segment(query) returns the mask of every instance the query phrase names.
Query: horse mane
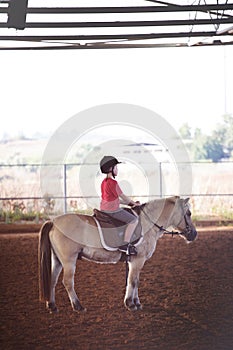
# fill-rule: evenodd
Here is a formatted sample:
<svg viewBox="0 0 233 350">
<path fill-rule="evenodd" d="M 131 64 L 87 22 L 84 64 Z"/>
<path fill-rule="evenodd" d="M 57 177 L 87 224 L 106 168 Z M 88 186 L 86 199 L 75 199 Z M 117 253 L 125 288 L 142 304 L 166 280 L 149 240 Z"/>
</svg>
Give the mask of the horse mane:
<svg viewBox="0 0 233 350">
<path fill-rule="evenodd" d="M 148 209 L 156 203 L 159 205 L 159 204 L 164 203 L 165 206 L 165 203 L 171 203 L 175 204 L 177 200 L 177 199 L 181 198 L 178 196 L 174 196 L 172 197 L 162 198 L 151 200 L 147 202 L 143 203 L 139 206 L 137 206 L 133 207 L 133 210 L 139 215 L 143 212 L 144 208 L 148 207 Z"/>
<path fill-rule="evenodd" d="M 144 203 L 139 206 L 136 206 L 132 208 L 133 210 L 134 211 L 135 211 L 137 215 L 141 215 L 140 214 L 143 210 L 147 203 Z"/>
</svg>

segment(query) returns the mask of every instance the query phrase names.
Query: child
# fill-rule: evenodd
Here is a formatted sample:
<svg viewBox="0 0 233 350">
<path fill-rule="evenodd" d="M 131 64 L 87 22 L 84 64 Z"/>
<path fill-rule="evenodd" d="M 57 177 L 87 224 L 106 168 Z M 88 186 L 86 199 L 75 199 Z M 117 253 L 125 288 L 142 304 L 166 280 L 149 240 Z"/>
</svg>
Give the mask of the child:
<svg viewBox="0 0 233 350">
<path fill-rule="evenodd" d="M 127 224 L 124 240 L 125 240 L 125 244 L 118 248 L 122 251 L 126 252 L 127 255 L 136 255 L 137 253 L 136 247 L 129 243 L 132 235 L 138 223 L 138 217 L 120 208 L 120 203 L 129 205 L 130 206 L 137 206 L 141 204 L 139 202 L 135 202 L 125 195 L 121 189 L 118 183 L 115 179 L 118 173 L 118 169 L 117 164 L 121 163 L 115 157 L 109 156 L 104 156 L 100 162 L 100 168 L 102 173 L 106 174 L 106 178 L 102 181 L 101 188 L 101 198 L 100 209 L 107 212 L 111 214 L 112 217 L 117 219 Z"/>
</svg>

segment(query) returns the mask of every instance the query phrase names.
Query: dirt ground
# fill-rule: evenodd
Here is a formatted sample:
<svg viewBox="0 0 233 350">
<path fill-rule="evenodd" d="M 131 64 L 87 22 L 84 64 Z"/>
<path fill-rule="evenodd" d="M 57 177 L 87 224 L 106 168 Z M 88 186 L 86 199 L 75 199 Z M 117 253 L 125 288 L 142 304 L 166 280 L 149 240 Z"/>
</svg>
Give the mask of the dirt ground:
<svg viewBox="0 0 233 350">
<path fill-rule="evenodd" d="M 179 237 L 164 237 L 159 240 L 155 254 L 145 265 L 142 271 L 139 289 L 143 310 L 133 313 L 126 310 L 123 305 L 125 274 L 125 266 L 122 262 L 115 265 L 101 265 L 78 260 L 76 276 L 76 289 L 82 303 L 87 309 L 87 313 L 76 313 L 72 311 L 68 298 L 60 279 L 57 288 L 57 304 L 60 312 L 55 315 L 47 313 L 43 304 L 38 299 L 37 252 L 38 234 L 0 234 L 1 257 L 1 327 L 0 344 L 2 349 L 88 349 L 92 350 L 115 349 L 207 350 L 233 350 L 233 228 L 210 229 L 200 229 L 198 240 L 188 245 Z"/>
</svg>

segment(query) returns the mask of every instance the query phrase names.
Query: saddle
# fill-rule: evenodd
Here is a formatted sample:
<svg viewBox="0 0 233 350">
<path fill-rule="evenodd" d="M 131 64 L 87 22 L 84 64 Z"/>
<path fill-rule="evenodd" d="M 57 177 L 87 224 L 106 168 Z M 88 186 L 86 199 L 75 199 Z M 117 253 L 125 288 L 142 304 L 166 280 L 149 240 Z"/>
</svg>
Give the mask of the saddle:
<svg viewBox="0 0 233 350">
<path fill-rule="evenodd" d="M 101 229 L 103 239 L 106 245 L 110 247 L 118 247 L 124 244 L 124 236 L 127 225 L 121 221 L 111 216 L 111 213 L 107 213 L 94 208 L 93 212 L 94 212 L 93 216 L 98 223 Z M 139 220 L 138 224 L 135 229 L 133 235 L 132 235 L 130 243 L 136 244 L 139 239 L 141 238 L 142 234 L 142 228 L 140 220 Z M 124 208 L 124 210 L 126 210 L 136 216 L 133 210 L 129 208 Z"/>
</svg>

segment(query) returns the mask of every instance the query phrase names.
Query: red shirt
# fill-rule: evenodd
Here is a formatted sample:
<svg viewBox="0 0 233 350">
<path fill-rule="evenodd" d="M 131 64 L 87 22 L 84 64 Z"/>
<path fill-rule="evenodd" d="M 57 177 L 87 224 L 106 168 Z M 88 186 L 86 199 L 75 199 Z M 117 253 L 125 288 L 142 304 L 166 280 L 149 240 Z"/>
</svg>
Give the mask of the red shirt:
<svg viewBox="0 0 233 350">
<path fill-rule="evenodd" d="M 101 210 L 112 211 L 119 209 L 119 207 L 120 201 L 119 196 L 123 193 L 117 181 L 111 178 L 105 178 L 102 182 L 101 186 L 102 200 L 101 198 L 100 208 Z"/>
</svg>

